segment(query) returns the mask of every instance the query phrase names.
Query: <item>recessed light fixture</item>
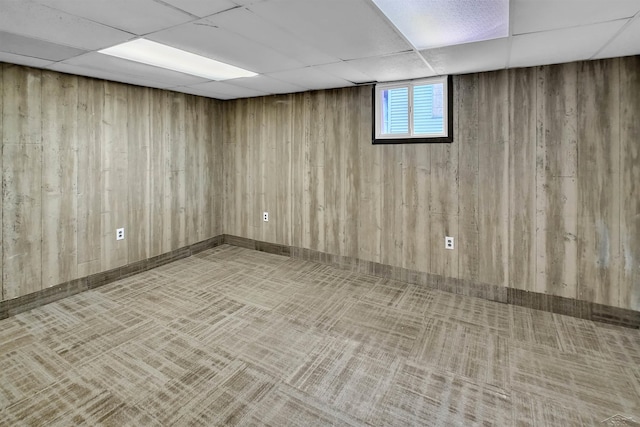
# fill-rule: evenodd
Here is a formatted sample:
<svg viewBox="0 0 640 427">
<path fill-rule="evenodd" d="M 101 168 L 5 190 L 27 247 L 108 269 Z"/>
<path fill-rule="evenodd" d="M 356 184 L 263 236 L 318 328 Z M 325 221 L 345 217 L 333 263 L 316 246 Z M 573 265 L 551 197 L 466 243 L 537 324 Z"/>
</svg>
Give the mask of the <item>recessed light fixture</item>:
<svg viewBox="0 0 640 427">
<path fill-rule="evenodd" d="M 197 76 L 212 80 L 225 80 L 243 77 L 251 77 L 257 75 L 253 72 L 186 51 L 141 38 L 103 49 L 97 52 L 104 54 L 149 65 Z"/>
<path fill-rule="evenodd" d="M 509 0 L 491 0 L 473 1 L 451 0 L 405 0 L 400 2 L 396 0 L 372 0 L 382 12 L 415 47 L 420 50 L 507 37 L 509 33 Z"/>
</svg>

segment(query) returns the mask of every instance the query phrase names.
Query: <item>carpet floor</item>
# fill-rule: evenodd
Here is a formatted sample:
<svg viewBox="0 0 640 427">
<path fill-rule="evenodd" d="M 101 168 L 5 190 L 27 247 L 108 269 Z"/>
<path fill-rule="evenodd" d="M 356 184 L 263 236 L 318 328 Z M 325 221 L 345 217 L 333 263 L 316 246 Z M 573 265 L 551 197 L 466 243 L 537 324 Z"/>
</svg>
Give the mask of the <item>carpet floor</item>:
<svg viewBox="0 0 640 427">
<path fill-rule="evenodd" d="M 488 425 L 507 426 L 640 425 L 640 331 L 437 291 L 290 258 L 224 245 L 183 260 L 0 321 L 0 425 L 67 425 L 160 426 L 174 425 L 321 426 L 393 426 Z"/>
</svg>

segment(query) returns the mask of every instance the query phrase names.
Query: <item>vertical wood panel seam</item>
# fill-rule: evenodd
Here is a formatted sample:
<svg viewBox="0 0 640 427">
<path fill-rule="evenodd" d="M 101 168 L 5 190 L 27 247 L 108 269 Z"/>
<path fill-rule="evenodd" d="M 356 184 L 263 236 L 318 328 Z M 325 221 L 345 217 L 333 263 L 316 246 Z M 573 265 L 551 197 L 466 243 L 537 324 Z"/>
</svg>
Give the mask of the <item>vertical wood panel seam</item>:
<svg viewBox="0 0 640 427">
<path fill-rule="evenodd" d="M 532 291 L 539 291 L 538 286 L 539 259 L 538 254 L 538 235 L 539 230 L 538 215 L 538 196 L 539 181 L 537 164 L 539 156 L 539 138 L 541 138 L 541 107 L 538 101 L 540 83 L 539 79 L 542 78 L 542 73 L 539 73 L 541 67 L 536 67 L 535 78 L 534 82 L 535 86 L 535 114 L 536 120 L 535 127 L 534 155 L 533 159 L 534 165 L 534 189 L 535 193 L 534 200 L 534 221 L 536 233 L 532 240 L 534 241 L 535 248 L 534 255 L 534 269 L 532 281 Z"/>
<path fill-rule="evenodd" d="M 453 86 L 454 93 L 453 100 L 455 104 L 453 107 L 453 113 L 457 119 L 453 137 L 454 144 L 458 143 L 458 173 L 456 177 L 456 184 L 458 187 L 458 191 L 456 204 L 457 206 L 456 213 L 458 217 L 456 219 L 458 223 L 458 236 L 454 236 L 458 238 L 458 248 L 460 248 L 460 236 L 462 233 L 462 229 L 460 217 L 462 216 L 460 210 L 460 170 L 462 166 L 460 163 L 461 154 L 460 156 L 460 76 L 450 77 L 455 79 Z M 458 254 L 456 265 L 457 278 L 460 278 L 460 263 L 462 257 Z M 456 136 L 458 140 L 456 143 Z"/>
<path fill-rule="evenodd" d="M 538 179 L 537 170 L 538 148 L 538 140 L 540 127 L 539 124 L 538 98 L 539 94 L 538 91 L 539 67 L 534 67 L 534 74 L 533 82 L 534 88 L 534 99 L 533 103 L 536 121 L 534 124 L 535 128 L 535 136 L 534 141 L 532 165 L 534 180 L 533 215 L 532 219 L 534 227 L 533 227 L 535 234 L 531 240 L 533 247 L 532 253 L 534 258 L 533 265 L 534 271 L 533 269 L 530 285 L 532 291 L 537 291 L 538 257 L 538 240 L 537 236 L 538 230 L 538 217 L 537 213 L 538 199 Z"/>
<path fill-rule="evenodd" d="M 576 169 L 575 173 L 576 185 L 576 204 L 576 225 L 575 229 L 578 235 L 576 238 L 576 247 L 577 259 L 575 260 L 576 266 L 576 279 L 577 283 L 575 291 L 575 298 L 580 299 L 583 295 L 584 282 L 580 279 L 583 277 L 580 270 L 580 239 L 580 197 L 579 193 L 581 173 L 582 168 L 580 167 L 581 163 L 580 159 L 581 149 L 580 150 L 581 143 L 580 132 L 576 128 Z M 575 71 L 577 75 L 576 79 L 575 92 L 576 106 L 575 104 L 576 125 L 580 127 L 580 112 L 579 87 L 580 83 L 577 81 L 580 76 L 580 68 L 577 66 Z"/>
<path fill-rule="evenodd" d="M 475 89 L 474 110 L 476 114 L 476 119 L 477 124 L 476 126 L 475 147 L 476 167 L 477 173 L 475 178 L 479 183 L 481 174 L 480 171 L 480 139 L 477 137 L 480 130 L 480 100 L 482 79 L 481 79 L 479 74 L 475 79 L 476 88 Z M 476 279 L 481 278 L 480 261 L 479 253 L 480 251 L 480 231 L 481 227 L 480 210 L 480 189 L 478 184 L 477 192 L 476 190 L 474 199 L 475 221 L 475 227 L 477 234 L 475 253 L 476 261 Z"/>
<path fill-rule="evenodd" d="M 384 237 L 382 233 L 384 226 L 384 217 L 385 213 L 384 208 L 384 201 L 382 195 L 384 195 L 384 175 L 385 155 L 384 157 L 385 150 L 382 149 L 382 147 L 379 148 L 371 143 L 371 147 L 378 150 L 380 154 L 378 165 L 380 179 L 380 183 L 379 194 L 382 196 L 377 197 L 378 201 L 378 211 L 380 215 L 378 222 L 378 226 L 380 229 L 380 238 L 377 239 L 377 249 L 378 253 L 377 260 L 378 262 L 382 262 L 385 258 L 385 254 L 383 252 L 383 243 Z M 375 102 L 375 97 L 372 96 L 373 99 L 372 102 Z"/>
<path fill-rule="evenodd" d="M 513 200 L 511 193 L 511 185 L 510 180 L 515 178 L 515 174 L 512 175 L 511 145 L 515 143 L 512 132 L 515 127 L 513 125 L 514 117 L 512 103 L 513 91 L 516 86 L 514 82 L 518 76 L 519 71 L 507 71 L 507 139 L 506 143 L 507 151 L 506 157 L 507 159 L 507 165 L 506 169 L 507 173 L 507 252 L 506 287 L 518 287 L 510 281 L 511 276 L 510 271 L 511 254 L 513 245 L 512 239 L 513 237 L 513 220 L 512 216 L 514 212 L 512 204 Z"/>
<path fill-rule="evenodd" d="M 506 264 L 503 270 L 505 273 L 505 284 L 507 288 L 512 287 L 517 287 L 517 285 L 511 282 L 510 254 L 513 230 L 511 225 L 513 210 L 512 201 L 510 196 L 513 185 L 511 181 L 513 177 L 510 177 L 512 141 L 511 139 L 513 123 L 510 117 L 512 110 L 512 85 L 515 89 L 515 83 L 507 70 L 506 75 L 507 84 L 506 95 L 507 107 L 506 128 L 506 138 L 505 145 L 506 149 L 505 158 L 507 163 L 505 169 L 506 176 L 507 212 L 506 227 L 507 231 L 506 242 L 506 252 L 503 254 L 506 255 Z M 517 70 L 513 74 L 522 72 L 521 70 Z"/>
<path fill-rule="evenodd" d="M 133 228 L 132 224 L 129 223 L 130 215 L 129 211 L 131 207 L 129 202 L 131 198 L 131 192 L 133 189 L 128 184 L 126 198 L 127 202 L 126 217 L 125 219 L 127 235 L 128 239 L 125 239 L 125 245 L 129 247 L 127 248 L 126 261 L 128 265 L 132 256 L 130 244 L 136 238 L 131 232 Z M 130 142 L 129 130 L 130 126 L 129 119 L 134 112 L 130 109 L 134 108 L 129 102 L 129 96 L 130 92 L 128 87 L 126 88 L 127 94 L 127 102 L 125 107 L 127 114 L 127 121 L 126 125 L 127 135 L 127 144 L 131 143 Z M 126 161 L 127 168 L 126 173 L 127 180 L 129 180 L 131 169 L 130 165 L 131 158 L 128 152 L 127 154 Z M 119 228 L 119 225 L 115 226 Z"/>
<path fill-rule="evenodd" d="M 623 272 L 625 267 L 624 258 L 624 250 L 623 243 L 624 239 L 622 227 L 623 217 L 623 201 L 626 195 L 622 194 L 623 188 L 623 177 L 624 173 L 623 152 L 623 144 L 622 139 L 623 135 L 622 128 L 623 121 L 620 116 L 622 112 L 622 91 L 625 84 L 619 84 L 617 97 L 618 107 L 618 137 L 619 153 L 617 176 L 618 174 L 618 190 L 622 196 L 618 198 L 618 255 L 619 259 L 617 269 L 617 301 L 615 306 L 622 307 L 626 304 L 631 304 L 622 300 L 623 292 L 622 288 L 624 283 L 623 279 L 624 277 Z M 619 59 L 616 59 L 619 63 L 616 81 L 621 82 L 622 67 L 626 66 L 625 62 Z"/>
<path fill-rule="evenodd" d="M 461 162 L 462 156 L 460 150 L 460 95 L 461 76 L 456 76 L 454 85 L 453 86 L 455 93 L 453 98 L 455 103 L 453 111 L 457 118 L 454 139 L 454 143 L 458 143 L 458 153 L 457 164 L 458 162 L 456 182 L 458 188 L 457 195 L 457 207 L 456 211 L 457 217 L 457 229 L 458 235 L 454 237 L 458 238 L 458 248 L 460 248 L 460 237 L 462 230 L 463 221 L 461 220 L 460 187 L 460 171 L 462 167 Z M 458 253 L 457 262 L 457 278 L 461 278 L 461 266 L 462 258 Z M 457 136 L 458 141 L 455 140 Z"/>
<path fill-rule="evenodd" d="M 80 218 L 80 203 L 76 203 L 76 250 L 80 247 L 79 230 L 79 223 L 78 219 Z M 76 121 L 75 126 L 78 127 L 78 119 L 80 116 L 80 86 L 82 77 L 78 77 L 77 92 L 78 90 L 78 99 L 76 103 Z M 76 189 L 75 196 L 78 200 L 78 193 L 80 190 L 80 173 L 76 173 Z M 80 144 L 82 143 L 78 137 L 78 142 L 77 153 L 80 154 Z M 76 267 L 81 264 L 76 256 Z M 80 160 L 78 155 L 78 157 L 78 163 Z M 78 131 L 76 128 L 76 135 Z M 87 104 L 87 110 L 89 107 Z"/>
<path fill-rule="evenodd" d="M 43 179 L 44 160 L 43 157 L 44 152 L 43 147 L 43 141 L 44 121 L 42 117 L 42 112 L 44 107 L 43 103 L 44 95 L 43 97 L 44 76 L 41 70 L 36 71 L 41 74 L 40 83 L 40 145 L 39 143 L 41 153 L 40 158 L 40 165 L 39 169 L 40 179 L 40 221 L 41 225 L 40 234 L 40 284 L 39 289 L 43 290 L 43 265 L 45 256 L 44 251 L 43 237 L 45 228 L 44 219 L 45 214 L 43 209 L 44 205 Z"/>
<path fill-rule="evenodd" d="M 294 211 L 295 197 L 293 193 L 295 189 L 294 184 L 294 180 L 293 159 L 295 139 L 294 125 L 295 121 L 296 102 L 297 98 L 294 94 L 290 94 L 289 97 L 290 107 L 288 111 L 289 117 L 291 124 L 289 132 L 289 169 L 288 173 L 289 177 L 289 214 L 288 229 L 289 227 L 288 235 L 289 245 L 292 245 L 294 240 Z"/>
<path fill-rule="evenodd" d="M 80 114 L 80 101 L 81 93 L 80 89 L 82 76 L 78 76 L 77 87 L 76 117 L 76 121 L 75 126 L 77 127 L 78 125 Z M 80 203 L 76 203 L 75 211 L 76 223 L 75 235 L 76 251 L 79 247 L 79 215 Z M 78 199 L 78 194 L 80 190 L 80 184 L 79 186 L 80 176 L 80 171 L 78 170 L 75 181 L 76 189 L 74 195 L 75 198 Z M 77 154 L 78 158 L 78 163 L 80 163 L 79 156 L 80 158 L 80 138 L 81 137 L 77 136 L 78 140 Z M 80 263 L 78 257 L 76 257 L 76 269 Z M 77 135 L 77 129 L 76 130 Z"/>
<path fill-rule="evenodd" d="M 0 62 L 0 155 L 2 156 L 0 159 L 0 202 L 0 241 L 2 242 L 0 254 L 0 262 L 2 263 L 0 277 L 0 297 L 3 301 L 5 300 L 4 281 L 4 257 L 5 245 L 3 233 L 4 215 L 4 158 L 5 160 L 4 151 L 4 100 L 5 98 L 4 93 L 6 64 Z"/>
<path fill-rule="evenodd" d="M 2 263 L 0 270 L 0 295 L 1 301 L 5 301 L 4 280 L 4 257 L 5 245 L 3 233 L 4 215 L 4 158 L 5 160 L 4 153 L 4 101 L 5 98 L 4 93 L 6 64 L 0 62 L 0 156 L 2 156 L 0 159 L 0 240 L 1 244 L 0 259 L 0 263 Z"/>
<path fill-rule="evenodd" d="M 2 197 L 2 207 L 0 208 L 2 221 L 0 225 L 4 224 L 4 158 L 5 160 L 4 151 L 4 114 L 5 116 L 4 106 L 2 104 L 1 118 L 0 116 L 1 124 L 0 129 L 2 130 L 0 133 L 0 144 L 3 144 L 0 148 L 2 156 L 0 160 L 2 164 L 2 169 L 0 175 L 2 186 L 0 189 L 0 197 Z M 5 299 L 4 267 L 4 263 L 6 246 L 4 239 L 4 235 L 2 235 L 2 250 L 0 262 L 2 262 L 2 276 L 0 286 L 0 292 L 3 302 Z M 2 80 L 2 87 L 0 87 L 0 95 L 2 98 L 0 101 L 4 105 L 5 96 L 4 97 L 5 87 L 5 74 L 7 66 L 4 64 L 0 64 L 0 69 L 2 72 L 0 76 Z M 4 226 L 1 227 L 0 232 L 3 234 Z"/>
</svg>

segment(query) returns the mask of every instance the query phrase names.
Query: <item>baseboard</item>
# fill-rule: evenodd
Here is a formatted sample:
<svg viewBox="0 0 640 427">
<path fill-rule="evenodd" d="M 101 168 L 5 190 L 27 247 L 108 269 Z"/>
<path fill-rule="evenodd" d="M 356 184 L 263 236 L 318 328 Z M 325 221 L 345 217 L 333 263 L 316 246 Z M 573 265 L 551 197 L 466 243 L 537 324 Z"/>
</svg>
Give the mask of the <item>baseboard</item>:
<svg viewBox="0 0 640 427">
<path fill-rule="evenodd" d="M 220 235 L 215 237 L 163 254 L 120 267 L 67 282 L 26 295 L 5 301 L 0 301 L 0 320 L 42 306 L 87 290 L 96 288 L 158 267 L 220 245 L 224 243 L 224 236 Z"/>
<path fill-rule="evenodd" d="M 333 266 L 338 268 L 389 279 L 401 281 L 451 293 L 463 295 L 585 319 L 637 329 L 640 328 L 640 312 L 621 308 L 568 298 L 458 279 L 450 278 L 418 271 L 362 260 L 357 258 L 335 255 L 307 249 L 259 241 L 231 235 L 221 235 L 154 257 L 107 271 L 64 283 L 33 293 L 13 299 L 0 302 L 0 320 L 87 290 L 96 288 L 113 282 L 187 257 L 222 244 L 226 244 Z"/>
<path fill-rule="evenodd" d="M 459 279 L 450 278 L 418 271 L 362 260 L 357 258 L 335 255 L 307 249 L 263 242 L 235 236 L 224 235 L 225 243 L 237 246 L 329 265 L 342 269 L 405 282 L 456 294 L 476 297 L 488 300 L 605 323 L 637 329 L 640 328 L 640 312 L 632 310 L 557 296 Z"/>
</svg>

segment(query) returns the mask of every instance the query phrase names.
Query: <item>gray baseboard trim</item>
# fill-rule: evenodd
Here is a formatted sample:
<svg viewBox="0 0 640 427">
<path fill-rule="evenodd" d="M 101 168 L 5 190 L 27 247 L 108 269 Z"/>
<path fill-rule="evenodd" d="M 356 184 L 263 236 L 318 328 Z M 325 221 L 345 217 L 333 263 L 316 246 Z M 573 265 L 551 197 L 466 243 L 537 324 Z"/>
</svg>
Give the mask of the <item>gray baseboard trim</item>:
<svg viewBox="0 0 640 427">
<path fill-rule="evenodd" d="M 152 269 L 196 254 L 203 251 L 220 245 L 224 243 L 224 235 L 219 235 L 212 238 L 163 254 L 120 267 L 67 282 L 10 300 L 0 301 L 0 320 L 42 306 L 87 290 L 96 288 Z"/>
<path fill-rule="evenodd" d="M 330 254 L 313 250 L 259 241 L 231 235 L 220 235 L 161 255 L 103 272 L 67 282 L 20 297 L 0 302 L 0 320 L 90 289 L 94 289 L 107 284 L 196 254 L 202 251 L 224 244 L 330 265 L 342 269 L 423 286 L 432 289 L 529 308 L 605 323 L 637 329 L 640 328 L 640 312 L 621 308 L 551 295 L 452 278 L 422 272 L 363 260 L 356 258 Z"/>
<path fill-rule="evenodd" d="M 324 264 L 347 270 L 389 279 L 401 281 L 451 293 L 474 297 L 548 312 L 636 329 L 640 328 L 640 312 L 636 311 L 579 300 L 534 292 L 459 279 L 450 278 L 418 271 L 362 260 L 357 258 L 335 255 L 303 248 L 270 243 L 229 235 L 224 235 L 225 243 L 246 248 Z"/>
</svg>

